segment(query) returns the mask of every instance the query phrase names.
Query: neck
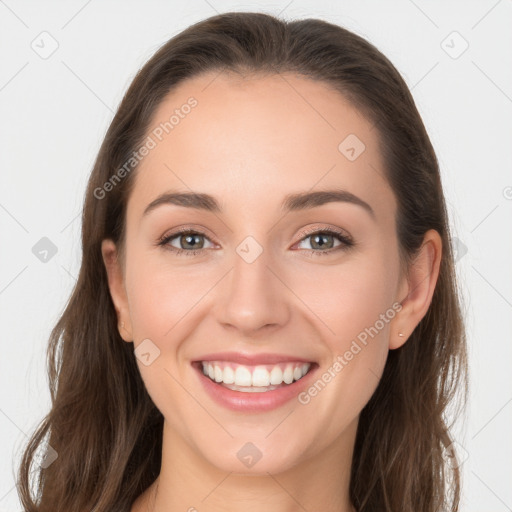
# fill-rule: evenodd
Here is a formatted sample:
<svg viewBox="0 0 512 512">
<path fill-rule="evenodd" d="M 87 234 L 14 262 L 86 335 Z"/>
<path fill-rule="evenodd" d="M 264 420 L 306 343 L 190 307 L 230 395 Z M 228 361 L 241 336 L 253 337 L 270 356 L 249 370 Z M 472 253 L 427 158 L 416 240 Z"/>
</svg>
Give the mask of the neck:
<svg viewBox="0 0 512 512">
<path fill-rule="evenodd" d="M 326 512 L 354 512 L 349 496 L 350 471 L 358 417 L 333 444 L 306 460 L 301 460 L 293 467 L 281 472 L 253 474 L 249 475 L 223 471 L 207 461 L 164 421 L 161 471 L 158 478 L 134 503 L 132 512 L 168 512 L 176 510 L 195 512 L 203 510 L 229 512 L 241 510 L 245 512 L 260 512 L 262 508 L 269 512 L 295 512 L 299 510 L 322 510 Z"/>
</svg>

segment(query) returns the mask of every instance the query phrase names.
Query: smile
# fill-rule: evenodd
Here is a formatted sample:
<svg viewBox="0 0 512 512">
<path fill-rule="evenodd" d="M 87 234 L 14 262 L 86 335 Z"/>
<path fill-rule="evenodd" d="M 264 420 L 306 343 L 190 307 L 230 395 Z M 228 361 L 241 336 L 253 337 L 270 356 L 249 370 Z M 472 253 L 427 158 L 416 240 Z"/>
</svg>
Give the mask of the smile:
<svg viewBox="0 0 512 512">
<path fill-rule="evenodd" d="M 318 363 L 305 360 L 292 360 L 288 358 L 263 356 L 249 357 L 238 355 L 223 359 L 220 353 L 215 357 L 209 356 L 207 360 L 202 358 L 191 363 L 200 382 L 200 386 L 209 398 L 222 407 L 241 413 L 259 413 L 275 409 L 297 399 L 300 393 L 310 385 L 319 369 Z"/>
<path fill-rule="evenodd" d="M 202 361 L 203 374 L 208 377 L 213 381 L 229 389 L 241 392 L 265 392 L 273 390 L 279 387 L 291 384 L 305 376 L 311 367 L 311 363 L 294 362 L 269 365 L 261 365 L 251 366 L 222 361 Z"/>
</svg>

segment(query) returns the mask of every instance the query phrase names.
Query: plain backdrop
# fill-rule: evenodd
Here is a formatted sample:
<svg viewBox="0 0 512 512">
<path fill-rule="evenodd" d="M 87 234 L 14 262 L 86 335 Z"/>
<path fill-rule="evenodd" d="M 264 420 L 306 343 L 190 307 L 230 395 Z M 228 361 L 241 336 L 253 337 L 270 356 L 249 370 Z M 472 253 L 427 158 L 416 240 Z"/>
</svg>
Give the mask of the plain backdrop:
<svg viewBox="0 0 512 512">
<path fill-rule="evenodd" d="M 191 0 L 187 2 L 74 0 L 66 2 L 47 2 L 0 0 L 0 177 L 0 308 L 2 333 L 0 363 L 0 512 L 21 511 L 15 488 L 15 469 L 24 444 L 50 406 L 45 355 L 49 333 L 60 315 L 75 282 L 80 263 L 80 215 L 85 185 L 104 134 L 123 95 L 138 69 L 168 39 L 198 20 L 226 11 L 264 11 L 290 19 L 315 17 L 344 26 L 371 41 L 392 61 L 409 85 L 438 156 L 457 254 L 457 270 L 463 297 L 470 353 L 471 389 L 467 413 L 454 432 L 463 454 L 464 512 L 512 510 L 512 336 L 512 171 L 512 1 L 326 1 L 232 2 L 217 0 Z M 37 243 L 53 248 L 42 262 Z"/>
</svg>

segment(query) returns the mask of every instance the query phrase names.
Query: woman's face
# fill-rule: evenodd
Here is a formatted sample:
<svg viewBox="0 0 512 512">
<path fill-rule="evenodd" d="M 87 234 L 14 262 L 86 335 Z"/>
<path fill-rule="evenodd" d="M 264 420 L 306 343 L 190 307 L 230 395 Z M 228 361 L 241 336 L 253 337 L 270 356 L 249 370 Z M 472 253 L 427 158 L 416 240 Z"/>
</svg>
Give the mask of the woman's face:
<svg viewBox="0 0 512 512">
<path fill-rule="evenodd" d="M 139 369 L 151 398 L 165 417 L 165 434 L 203 461 L 226 471 L 254 473 L 279 472 L 328 453 L 350 455 L 360 412 L 376 389 L 399 317 L 399 302 L 407 291 L 399 275 L 398 243 L 395 228 L 396 200 L 386 181 L 375 128 L 339 94 L 322 83 L 287 74 L 243 79 L 225 74 L 210 73 L 184 82 L 160 105 L 148 131 L 147 152 L 138 167 L 127 208 L 126 253 L 122 287 L 110 286 L 124 328 L 120 331 L 126 341 L 134 341 Z M 164 199 L 148 208 L 161 194 L 196 194 L 210 197 Z M 204 371 L 212 373 L 213 379 L 203 373 L 202 361 L 211 361 Z M 346 192 L 342 195 L 318 195 L 327 191 Z"/>
</svg>

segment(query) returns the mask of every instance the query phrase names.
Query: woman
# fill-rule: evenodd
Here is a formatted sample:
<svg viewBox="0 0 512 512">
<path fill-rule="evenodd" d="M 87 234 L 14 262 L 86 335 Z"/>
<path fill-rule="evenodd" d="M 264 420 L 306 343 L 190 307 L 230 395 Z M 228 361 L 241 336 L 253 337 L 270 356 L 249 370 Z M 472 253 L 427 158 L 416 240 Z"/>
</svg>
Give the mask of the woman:
<svg viewBox="0 0 512 512">
<path fill-rule="evenodd" d="M 466 346 L 445 204 L 435 153 L 406 84 L 388 59 L 364 39 L 336 25 L 314 19 L 286 22 L 262 13 L 224 13 L 193 25 L 166 43 L 142 68 L 127 91 L 102 145 L 88 184 L 83 212 L 82 263 L 78 281 L 65 311 L 52 332 L 48 352 L 53 406 L 28 445 L 19 470 L 21 499 L 26 511 L 102 511 L 237 510 L 422 511 L 457 510 L 460 498 L 460 474 L 444 412 L 457 392 L 466 393 Z M 36 451 L 47 437 L 51 448 L 38 471 L 38 496 L 30 496 L 29 481 Z"/>
</svg>

